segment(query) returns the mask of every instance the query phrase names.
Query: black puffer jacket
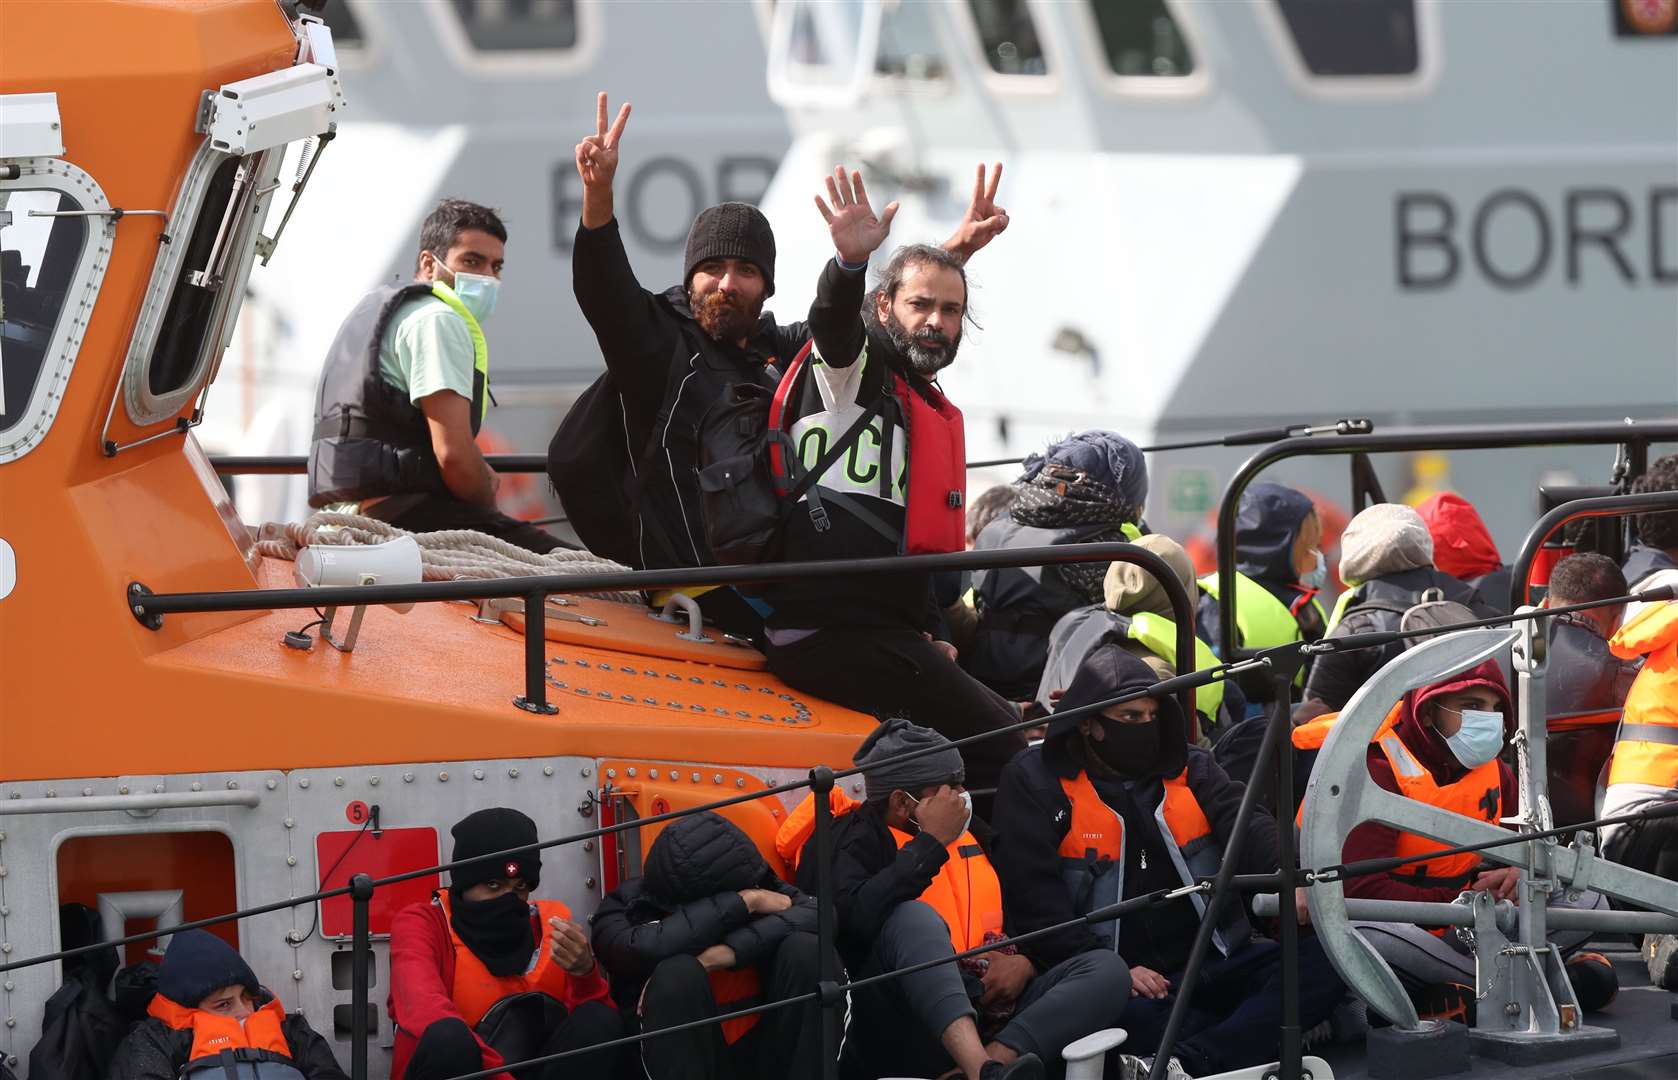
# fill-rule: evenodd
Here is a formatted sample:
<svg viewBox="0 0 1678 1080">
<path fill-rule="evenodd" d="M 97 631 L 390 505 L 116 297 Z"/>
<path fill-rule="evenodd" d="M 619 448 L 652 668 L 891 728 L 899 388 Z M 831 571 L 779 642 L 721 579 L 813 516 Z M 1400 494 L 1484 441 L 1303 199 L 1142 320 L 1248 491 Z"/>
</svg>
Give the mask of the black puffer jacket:
<svg viewBox="0 0 1678 1080">
<path fill-rule="evenodd" d="M 189 1060 L 194 1035 L 190 1029 L 173 1029 L 156 1017 L 149 1017 L 129 1032 L 112 1057 L 108 1080 L 175 1080 Z M 307 1080 L 347 1080 L 327 1041 L 311 1027 L 301 1014 L 291 1013 L 282 1022 L 281 1030 L 291 1050 L 292 1062 Z M 265 989 L 259 996 L 258 1005 L 264 1005 L 274 997 Z"/>
<path fill-rule="evenodd" d="M 660 961 L 679 955 L 697 955 L 713 945 L 726 944 L 734 951 L 738 968 L 753 966 L 768 958 L 785 937 L 796 931 L 816 931 L 816 902 L 780 879 L 740 828 L 714 812 L 678 819 L 661 833 L 646 857 L 643 876 L 623 883 L 606 896 L 591 920 L 593 949 L 609 975 L 614 997 L 626 1014 L 633 1016 L 644 984 Z M 753 917 L 738 892 L 753 887 L 791 896 L 793 905 L 780 913 Z"/>
</svg>

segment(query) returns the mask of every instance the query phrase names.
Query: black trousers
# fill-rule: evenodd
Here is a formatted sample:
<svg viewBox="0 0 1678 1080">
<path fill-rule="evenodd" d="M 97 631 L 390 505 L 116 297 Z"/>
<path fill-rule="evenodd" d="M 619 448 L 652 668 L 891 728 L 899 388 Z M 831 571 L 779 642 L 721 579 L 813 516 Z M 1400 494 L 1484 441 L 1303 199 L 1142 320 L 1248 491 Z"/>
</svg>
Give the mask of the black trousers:
<svg viewBox="0 0 1678 1080">
<path fill-rule="evenodd" d="M 955 740 L 1020 722 L 1020 710 L 967 673 L 937 646 L 912 629 L 828 628 L 783 648 L 771 645 L 767 651 L 769 670 L 794 688 L 880 718 L 905 717 Z M 1027 744 L 1018 732 L 989 738 L 960 748 L 967 772 L 966 785 L 974 790 L 979 817 L 988 817 L 990 798 L 1004 765 Z"/>
<path fill-rule="evenodd" d="M 764 1012 L 754 1027 L 732 1045 L 725 1042 L 720 1023 L 644 1040 L 641 1045 L 642 1062 L 649 1080 L 820 1080 L 820 1009 L 813 1002 Z M 644 1033 L 712 1017 L 731 1010 L 718 1007 L 706 972 L 695 957 L 684 955 L 663 960 L 655 969 L 644 990 L 640 1008 L 640 1027 Z M 792 933 L 759 968 L 765 1003 L 812 992 L 819 982 L 820 966 L 816 935 L 805 932 Z"/>
<path fill-rule="evenodd" d="M 433 1023 L 422 1032 L 402 1080 L 448 1080 L 485 1069 L 481 1048 L 469 1027 L 461 1019 L 451 1018 Z M 590 1001 L 578 1006 L 549 1034 L 538 1057 L 613 1041 L 623 1035 L 623 1023 L 618 1011 L 602 1001 Z M 622 1048 L 564 1058 L 536 1069 L 515 1074 L 523 1080 L 611 1080 Z"/>
<path fill-rule="evenodd" d="M 1615 860 L 1624 865 L 1673 880 L 1678 882 L 1678 818 L 1662 818 L 1641 822 L 1629 827 L 1627 839 Z"/>
<path fill-rule="evenodd" d="M 485 533 L 539 554 L 545 554 L 566 545 L 556 537 L 537 526 L 513 518 L 493 508 L 469 503 L 446 495 L 420 494 L 387 497 L 365 509 L 363 514 L 411 532 L 422 533 L 464 529 Z"/>
</svg>

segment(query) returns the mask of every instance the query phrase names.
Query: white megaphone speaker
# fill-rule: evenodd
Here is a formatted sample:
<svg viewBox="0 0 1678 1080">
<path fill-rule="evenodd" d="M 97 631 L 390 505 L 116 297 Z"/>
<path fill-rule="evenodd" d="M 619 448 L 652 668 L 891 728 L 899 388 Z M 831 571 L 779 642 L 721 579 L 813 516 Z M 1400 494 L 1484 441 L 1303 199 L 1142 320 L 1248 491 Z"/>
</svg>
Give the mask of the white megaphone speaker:
<svg viewBox="0 0 1678 1080">
<path fill-rule="evenodd" d="M 344 546 L 326 545 L 305 547 L 297 556 L 294 575 L 300 586 L 315 587 L 409 584 L 422 581 L 421 548 L 412 536 L 404 536 L 381 544 Z M 322 613 L 322 637 L 335 648 L 345 652 L 353 651 L 365 610 L 364 604 L 354 608 L 345 638 L 341 643 L 331 635 L 337 607 L 326 607 Z M 385 605 L 400 614 L 412 609 L 413 603 Z"/>
</svg>

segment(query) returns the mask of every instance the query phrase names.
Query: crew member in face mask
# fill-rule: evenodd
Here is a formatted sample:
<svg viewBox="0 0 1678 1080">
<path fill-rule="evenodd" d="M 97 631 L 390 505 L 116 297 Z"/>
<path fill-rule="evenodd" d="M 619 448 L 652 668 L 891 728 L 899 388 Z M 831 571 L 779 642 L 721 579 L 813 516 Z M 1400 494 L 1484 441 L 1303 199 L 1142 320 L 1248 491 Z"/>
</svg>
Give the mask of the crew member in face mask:
<svg viewBox="0 0 1678 1080">
<path fill-rule="evenodd" d="M 1003 937 L 1002 889 L 978 837 L 989 831 L 973 820 L 960 754 L 942 734 L 898 718 L 877 727 L 853 758 L 864 770 L 866 801 L 844 805 L 834 827 L 832 881 L 840 951 L 849 972 L 859 978 L 946 957 Z M 1115 954 L 1093 951 L 1040 967 L 1016 949 L 1007 947 L 979 958 L 943 965 L 853 992 L 853 1017 L 841 1067 L 846 1076 L 943 1075 L 953 1066 L 968 1080 L 1038 1077 L 1059 1072 L 1063 1046 L 1113 1023 L 1128 989 L 1126 970 Z M 798 862 L 801 883 L 813 888 L 818 857 L 812 837 Z M 932 752 L 903 762 L 891 759 L 919 749 Z"/>
<path fill-rule="evenodd" d="M 540 883 L 541 859 L 536 849 L 499 854 L 538 841 L 535 823 L 515 809 L 491 808 L 475 812 L 453 826 L 454 860 L 493 856 L 452 870 L 450 888 L 396 914 L 391 927 L 391 990 L 387 1005 L 397 1029 L 391 1071 L 392 1080 L 437 1080 L 608 1041 L 621 1035 L 620 1018 L 590 946 L 586 928 L 571 919 L 568 907 L 556 901 L 530 901 L 530 892 Z M 609 1077 L 616 1061 L 616 1051 L 600 1051 L 550 1063 L 537 1074 L 539 1080 Z"/>
<path fill-rule="evenodd" d="M 1515 729 L 1514 709 L 1497 661 L 1488 660 L 1472 670 L 1407 693 L 1392 710 L 1367 752 L 1369 776 L 1382 788 L 1451 812 L 1495 824 L 1516 811 L 1518 790 L 1513 770 L 1499 756 Z M 1452 929 L 1391 923 L 1354 923 L 1405 981 L 1422 1013 L 1472 1022 L 1476 963 L 1473 951 Z M 1412 863 L 1384 874 L 1348 878 L 1344 888 L 1349 898 L 1451 903 L 1464 892 L 1486 890 L 1500 899 L 1519 899 L 1520 872 L 1469 853 Z M 1448 845 L 1370 821 L 1351 830 L 1342 857 L 1347 862 L 1425 853 Z M 1567 965 L 1583 1008 L 1594 1009 L 1608 1003 L 1618 985 L 1611 965 L 1598 953 L 1574 955 Z M 1329 714 L 1295 730 L 1295 745 L 1307 749 L 1319 746 L 1339 715 Z M 1550 898 L 1551 905 L 1597 908 L 1605 902 L 1599 894 L 1587 891 L 1576 901 L 1559 891 Z M 1577 949 L 1588 938 L 1588 931 L 1552 931 L 1551 942 L 1566 951 Z M 1297 908 L 1308 919 L 1302 891 Z"/>
<path fill-rule="evenodd" d="M 320 384 L 309 466 L 310 505 L 368 515 L 413 532 L 467 529 L 486 533 L 541 554 L 561 545 L 546 531 L 500 513 L 494 504 L 498 481 L 474 442 L 489 406 L 489 357 L 485 329 L 497 304 L 508 233 L 495 211 L 463 200 L 445 199 L 422 224 L 413 283 L 379 287 L 355 304 L 330 348 Z"/>
<path fill-rule="evenodd" d="M 225 1072 L 221 1052 L 232 1051 L 237 1057 L 239 1074 L 265 1080 L 347 1080 L 325 1039 L 313 1030 L 301 1014 L 287 1015 L 280 1001 L 261 985 L 250 967 L 234 949 L 208 930 L 196 929 L 173 934 L 158 973 L 158 992 L 149 1003 L 146 1020 L 133 1027 L 111 1058 L 110 1080 L 176 1080 L 196 1074 L 218 1076 Z"/>
<path fill-rule="evenodd" d="M 995 864 L 1002 884 L 1008 932 L 1017 935 L 1061 923 L 1124 899 L 1181 886 L 1217 872 L 1232 834 L 1244 786 L 1229 779 L 1208 751 L 1189 744 L 1182 710 L 1174 697 L 1141 697 L 1108 706 L 1096 716 L 1068 717 L 1066 711 L 1147 690 L 1156 680 L 1148 663 L 1111 642 L 1091 651 L 1062 697 L 1042 743 L 1017 756 L 1003 772 L 996 802 Z M 1276 1060 L 1281 1020 L 1279 945 L 1254 936 L 1241 904 L 1225 904 L 1174 1055 L 1188 1075 L 1215 1073 Z M 1021 944 L 1022 950 L 1040 969 L 1089 950 L 1116 951 L 1128 965 L 1133 996 L 1116 1023 L 1130 1033 L 1124 1049 L 1146 1055 L 1157 1050 L 1205 905 L 1197 895 L 1150 907 L 1116 921 L 1062 930 Z M 1300 940 L 1300 1023 L 1308 1029 L 1326 1019 L 1345 991 L 1318 943 L 1309 936 Z M 1248 819 L 1237 872 L 1264 873 L 1275 871 L 1276 824 L 1261 810 Z M 1139 1067 L 1133 1058 L 1120 1075 L 1133 1076 Z"/>
</svg>

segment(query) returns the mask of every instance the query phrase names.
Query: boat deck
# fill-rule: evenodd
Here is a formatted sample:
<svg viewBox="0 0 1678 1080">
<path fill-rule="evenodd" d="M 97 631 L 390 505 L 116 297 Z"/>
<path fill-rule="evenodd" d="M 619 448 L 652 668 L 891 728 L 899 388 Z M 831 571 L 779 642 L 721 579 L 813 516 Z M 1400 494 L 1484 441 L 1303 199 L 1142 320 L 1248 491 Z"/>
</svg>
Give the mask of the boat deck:
<svg viewBox="0 0 1678 1080">
<path fill-rule="evenodd" d="M 1612 959 L 1621 984 L 1618 995 L 1606 1009 L 1586 1016 L 1588 1026 L 1613 1029 L 1621 1035 L 1618 1049 L 1585 1054 L 1540 1065 L 1512 1065 L 1476 1055 L 1468 1072 L 1454 1075 L 1475 1080 L 1673 1080 L 1678 1077 L 1678 994 L 1651 986 L 1646 967 L 1633 945 L 1625 941 L 1588 946 Z M 1308 1051 L 1328 1061 L 1337 1080 L 1373 1080 L 1365 1057 L 1363 1041 L 1353 1044 L 1320 1047 Z"/>
</svg>

